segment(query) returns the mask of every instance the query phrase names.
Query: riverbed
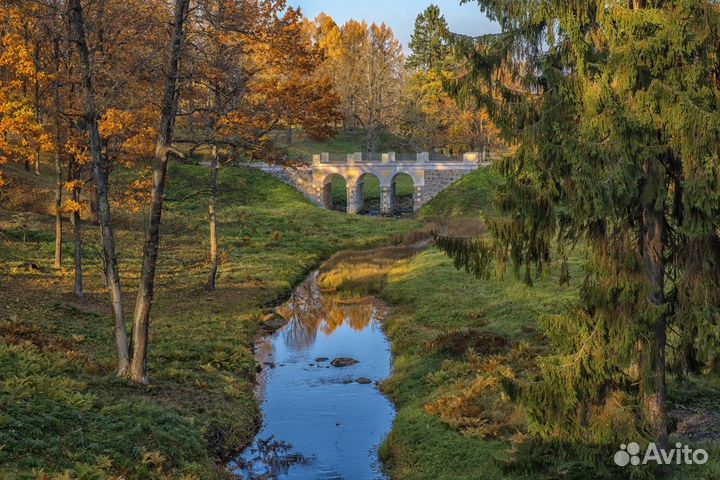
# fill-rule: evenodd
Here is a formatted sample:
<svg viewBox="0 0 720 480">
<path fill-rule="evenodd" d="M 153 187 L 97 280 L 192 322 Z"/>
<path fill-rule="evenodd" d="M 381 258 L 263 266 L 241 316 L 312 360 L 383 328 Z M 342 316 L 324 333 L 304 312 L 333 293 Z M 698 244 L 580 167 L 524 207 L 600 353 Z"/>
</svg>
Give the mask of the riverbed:
<svg viewBox="0 0 720 480">
<path fill-rule="evenodd" d="M 361 480 L 384 479 L 378 459 L 378 447 L 390 430 L 395 413 L 393 405 L 377 388 L 377 383 L 389 377 L 391 368 L 390 347 L 380 325 L 385 310 L 378 302 L 345 303 L 319 290 L 316 271 L 298 286 L 289 300 L 277 310 L 290 323 L 273 334 L 260 339 L 256 346 L 257 361 L 262 366 L 257 391 L 263 413 L 264 423 L 253 443 L 229 466 L 236 474 L 249 479 L 330 479 Z M 348 366 L 332 366 L 333 360 L 343 358 L 358 362 Z"/>
</svg>

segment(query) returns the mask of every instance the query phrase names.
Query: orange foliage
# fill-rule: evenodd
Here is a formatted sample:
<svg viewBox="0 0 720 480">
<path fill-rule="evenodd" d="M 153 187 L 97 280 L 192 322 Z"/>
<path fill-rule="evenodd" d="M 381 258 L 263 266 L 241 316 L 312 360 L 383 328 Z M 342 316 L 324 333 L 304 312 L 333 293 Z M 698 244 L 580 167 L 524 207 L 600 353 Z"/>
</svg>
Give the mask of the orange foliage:
<svg viewBox="0 0 720 480">
<path fill-rule="evenodd" d="M 52 151 L 53 147 L 49 136 L 36 116 L 32 101 L 28 95 L 28 84 L 45 81 L 47 77 L 38 67 L 34 61 L 32 48 L 25 37 L 28 27 L 28 19 L 32 17 L 38 6 L 29 3 L 5 5 L 0 9 L 0 166 L 9 160 L 22 161 L 33 159 L 37 151 Z M 0 187 L 4 183 L 2 172 L 0 172 Z"/>
<path fill-rule="evenodd" d="M 254 2 L 203 0 L 193 26 L 195 42 L 201 46 L 190 61 L 194 75 L 186 92 L 186 108 L 192 113 L 187 124 L 180 125 L 189 135 L 187 142 L 196 145 L 220 145 L 253 157 L 264 156 L 269 145 L 268 134 L 278 125 L 301 125 L 308 134 L 316 138 L 324 138 L 334 134 L 333 125 L 337 119 L 336 102 L 329 80 L 319 69 L 322 59 L 320 50 L 312 43 L 305 22 L 298 9 L 286 6 L 285 0 L 266 0 Z"/>
</svg>

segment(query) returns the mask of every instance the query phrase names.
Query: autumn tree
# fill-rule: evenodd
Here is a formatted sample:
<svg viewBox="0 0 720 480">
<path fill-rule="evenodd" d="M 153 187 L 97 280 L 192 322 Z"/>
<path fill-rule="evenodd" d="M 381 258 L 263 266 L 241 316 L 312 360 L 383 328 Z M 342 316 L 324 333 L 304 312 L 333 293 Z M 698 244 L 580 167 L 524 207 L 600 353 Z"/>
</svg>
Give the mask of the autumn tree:
<svg viewBox="0 0 720 480">
<path fill-rule="evenodd" d="M 133 353 L 131 359 L 124 317 L 121 289 L 110 204 L 107 159 L 103 152 L 96 81 L 102 85 L 104 78 L 113 78 L 112 74 L 105 77 L 98 70 L 99 64 L 91 59 L 83 9 L 79 0 L 70 0 L 67 4 L 69 24 L 72 30 L 72 38 L 79 53 L 81 82 L 84 105 L 84 120 L 89 139 L 89 150 L 95 183 L 105 271 L 112 302 L 115 325 L 115 334 L 119 376 L 127 376 L 134 382 L 147 384 L 146 362 L 149 318 L 154 290 L 154 280 L 159 242 L 159 234 L 167 164 L 171 150 L 172 135 L 178 99 L 178 66 L 183 44 L 184 24 L 188 10 L 188 0 L 175 0 L 170 44 L 163 70 L 163 92 L 160 105 L 160 125 L 157 132 L 150 211 L 146 234 L 140 282 L 134 315 L 133 342 Z M 102 23 L 97 23 L 98 46 L 105 47 L 105 30 Z"/>
<path fill-rule="evenodd" d="M 29 94 L 37 83 L 47 81 L 47 74 L 40 69 L 36 57 L 36 51 L 28 38 L 28 19 L 35 18 L 38 6 L 23 2 L 5 1 L 0 9 L 0 80 L 0 166 L 10 160 L 23 162 L 28 165 L 35 160 L 38 153 L 52 151 L 52 138 L 40 119 L 34 96 Z M 2 172 L 0 172 L 0 185 L 4 182 Z"/>
<path fill-rule="evenodd" d="M 488 156 L 491 150 L 504 148 L 497 131 L 486 109 L 476 109 L 474 101 L 459 95 L 453 97 L 449 92 L 456 73 L 453 67 L 451 40 L 452 36 L 438 6 L 432 5 L 417 17 L 410 44 L 411 52 L 406 63 L 408 71 L 404 90 L 405 98 L 400 131 L 413 142 L 415 148 L 420 150 L 439 151 L 449 154 L 457 154 L 468 151 L 478 151 Z"/>
<path fill-rule="evenodd" d="M 149 217 L 145 234 L 145 242 L 140 280 L 133 319 L 133 352 L 129 375 L 130 379 L 137 383 L 149 383 L 147 372 L 147 351 L 150 316 L 154 291 L 154 283 L 160 237 L 160 228 L 168 161 L 175 150 L 172 147 L 174 128 L 180 94 L 178 81 L 179 75 L 179 65 L 185 40 L 185 24 L 189 9 L 189 0 L 175 0 L 171 34 L 164 69 L 164 85 L 160 107 L 161 111 L 153 167 L 153 179 Z"/>
<path fill-rule="evenodd" d="M 498 194 L 498 205 L 512 215 L 488 224 L 495 238 L 463 245 L 448 240 L 444 245 L 460 262 L 481 273 L 491 258 L 508 259 L 531 280 L 530 269 L 548 260 L 554 239 L 558 239 L 561 259 L 571 244 L 581 241 L 589 251 L 578 307 L 567 314 L 543 319 L 542 326 L 556 347 L 556 353 L 543 360 L 540 380 L 527 387 L 523 395 L 530 431 L 542 438 L 609 444 L 639 436 L 667 445 L 668 433 L 666 372 L 669 367 L 678 372 L 700 372 L 718 365 L 717 333 L 720 310 L 720 212 L 719 183 L 720 95 L 718 46 L 720 42 L 720 13 L 713 1 L 628 3 L 560 2 L 550 3 L 480 2 L 481 6 L 502 28 L 502 33 L 473 41 L 460 39 L 465 71 L 457 86 L 487 105 L 508 139 L 519 147 L 501 166 L 510 181 Z"/>
<path fill-rule="evenodd" d="M 366 137 L 366 150 L 371 153 L 376 151 L 378 137 L 381 132 L 397 125 L 402 107 L 402 89 L 404 78 L 404 59 L 400 43 L 394 36 L 392 30 L 385 24 L 378 25 L 350 20 L 339 28 L 327 15 L 321 15 L 316 20 L 316 41 L 323 49 L 327 58 L 325 64 L 330 74 L 332 84 L 340 99 L 340 104 L 345 127 L 352 129 L 362 128 Z"/>
<path fill-rule="evenodd" d="M 200 2 L 190 36 L 193 47 L 189 70 L 193 73 L 190 83 L 191 92 L 187 97 L 188 113 L 182 115 L 180 124 L 183 131 L 182 143 L 191 145 L 191 151 L 206 146 L 210 151 L 209 221 L 210 237 L 210 270 L 205 290 L 213 291 L 218 268 L 217 205 L 217 182 L 221 159 L 242 157 L 266 160 L 273 158 L 269 134 L 279 125 L 300 125 L 311 138 L 324 139 L 334 133 L 333 124 L 337 121 L 336 98 L 329 80 L 319 69 L 322 60 L 320 49 L 312 44 L 299 10 L 287 7 L 283 0 L 267 0 L 258 2 L 206 0 Z"/>
</svg>

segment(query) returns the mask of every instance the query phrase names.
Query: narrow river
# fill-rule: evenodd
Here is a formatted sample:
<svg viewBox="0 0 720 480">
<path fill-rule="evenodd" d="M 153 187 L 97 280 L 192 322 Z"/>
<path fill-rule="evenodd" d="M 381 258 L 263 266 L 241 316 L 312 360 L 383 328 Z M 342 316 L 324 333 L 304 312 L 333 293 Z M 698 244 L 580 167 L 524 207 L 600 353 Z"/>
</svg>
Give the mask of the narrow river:
<svg viewBox="0 0 720 480">
<path fill-rule="evenodd" d="M 257 392 L 264 416 L 264 424 L 254 441 L 230 467 L 244 479 L 323 479 L 368 480 L 385 478 L 380 469 L 377 452 L 378 446 L 390 430 L 395 411 L 391 402 L 380 393 L 376 384 L 389 376 L 391 365 L 390 347 L 379 323 L 381 310 L 372 303 L 349 304 L 338 302 L 333 296 L 322 294 L 317 283 L 317 273 L 312 273 L 295 291 L 290 300 L 277 310 L 291 322 L 270 336 L 262 338 L 256 346 L 257 361 L 263 366 Z M 333 360 L 345 357 L 359 362 L 343 367 L 332 366 Z"/>
</svg>

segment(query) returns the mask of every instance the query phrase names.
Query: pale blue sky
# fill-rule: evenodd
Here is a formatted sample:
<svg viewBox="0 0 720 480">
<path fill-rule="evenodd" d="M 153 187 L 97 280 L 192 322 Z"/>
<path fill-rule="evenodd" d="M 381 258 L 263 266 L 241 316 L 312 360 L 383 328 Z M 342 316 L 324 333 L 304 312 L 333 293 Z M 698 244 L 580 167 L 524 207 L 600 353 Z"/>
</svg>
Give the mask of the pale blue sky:
<svg viewBox="0 0 720 480">
<path fill-rule="evenodd" d="M 406 50 L 414 27 L 415 18 L 431 3 L 438 5 L 448 24 L 451 31 L 468 35 L 476 35 L 497 32 L 499 28 L 487 19 L 480 11 L 475 2 L 460 6 L 460 0 L 289 0 L 288 4 L 301 7 L 305 17 L 314 18 L 319 12 L 324 12 L 333 17 L 339 25 L 350 19 L 365 20 L 369 23 L 373 22 L 378 23 L 384 22 L 390 26 Z"/>
</svg>

